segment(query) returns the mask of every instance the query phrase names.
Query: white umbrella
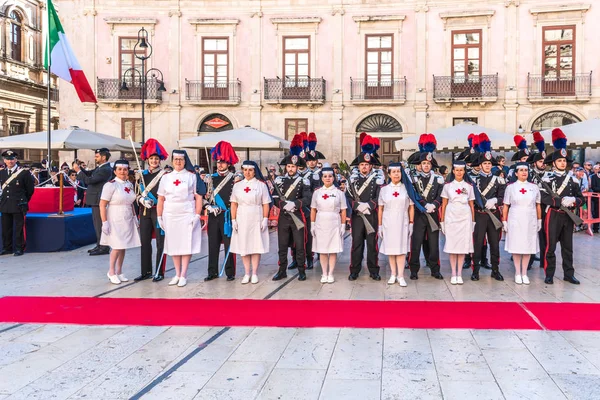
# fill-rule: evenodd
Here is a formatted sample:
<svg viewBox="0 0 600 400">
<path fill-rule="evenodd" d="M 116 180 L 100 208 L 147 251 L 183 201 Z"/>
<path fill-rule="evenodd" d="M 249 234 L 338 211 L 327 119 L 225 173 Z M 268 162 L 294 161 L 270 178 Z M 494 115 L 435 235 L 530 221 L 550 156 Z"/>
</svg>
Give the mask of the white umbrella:
<svg viewBox="0 0 600 400">
<path fill-rule="evenodd" d="M 91 149 L 106 148 L 112 151 L 132 151 L 130 140 L 124 139 L 79 128 L 71 128 L 51 131 L 51 149 L 56 150 L 68 150 Z M 31 133 L 0 138 L 0 148 L 21 149 L 47 149 L 47 131 Z M 141 149 L 140 143 L 135 143 L 136 149 Z"/>
<path fill-rule="evenodd" d="M 596 118 L 580 122 L 562 126 L 560 128 L 564 133 L 567 138 L 568 146 L 575 147 L 588 147 L 595 148 L 600 146 L 600 119 Z M 546 144 L 552 145 L 552 129 L 548 129 L 540 132 L 545 140 Z M 526 137 L 529 143 L 533 143 L 532 134 L 528 134 Z"/>
<path fill-rule="evenodd" d="M 471 123 L 463 123 L 451 127 L 439 129 L 432 133 L 436 136 L 437 144 L 437 151 L 442 152 L 461 151 L 468 146 L 467 136 L 472 133 L 478 134 L 483 132 L 487 134 L 490 139 L 493 150 L 509 150 L 515 147 L 513 137 L 513 135 Z M 420 135 L 415 135 L 404 138 L 395 142 L 396 150 L 418 150 L 418 142 Z"/>
<path fill-rule="evenodd" d="M 248 126 L 232 130 L 197 136 L 179 140 L 179 146 L 183 148 L 193 148 L 197 149 L 212 148 L 220 141 L 227 141 L 237 150 L 278 150 L 289 149 L 291 143 L 284 139 L 258 130 Z"/>
</svg>

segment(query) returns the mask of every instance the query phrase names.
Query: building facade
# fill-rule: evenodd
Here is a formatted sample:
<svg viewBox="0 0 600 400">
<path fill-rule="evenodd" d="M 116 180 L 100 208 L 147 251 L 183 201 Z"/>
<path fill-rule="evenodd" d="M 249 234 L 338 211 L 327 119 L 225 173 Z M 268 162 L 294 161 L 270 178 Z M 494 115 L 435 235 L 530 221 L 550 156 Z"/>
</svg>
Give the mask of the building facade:
<svg viewBox="0 0 600 400">
<path fill-rule="evenodd" d="M 43 68 L 44 40 L 42 27 L 45 23 L 45 2 L 34 0 L 0 0 L 0 136 L 8 136 L 47 130 L 47 75 Z M 51 129 L 57 129 L 59 123 L 57 106 L 58 94 L 56 87 L 56 82 L 53 78 L 51 94 Z M 18 153 L 25 162 L 38 161 L 46 157 L 45 151 L 41 150 L 17 149 Z"/>
<path fill-rule="evenodd" d="M 319 141 L 318 148 L 333 162 L 352 159 L 357 152 L 357 137 L 363 130 L 381 138 L 384 163 L 403 157 L 392 144 L 404 135 L 428 132 L 467 120 L 514 135 L 520 126 L 524 132 L 600 117 L 598 73 L 600 43 L 597 39 L 600 28 L 590 21 L 600 20 L 600 4 L 550 0 L 441 0 L 437 1 L 345 0 L 255 0 L 251 1 L 117 0 L 57 0 L 57 9 L 82 65 L 96 91 L 99 104 L 80 104 L 72 90 L 62 92 L 60 126 L 73 125 L 141 141 L 141 113 L 136 73 L 141 68 L 137 38 L 139 29 L 146 28 L 153 51 L 145 67 L 159 69 L 147 84 L 145 118 L 146 137 L 155 137 L 170 148 L 176 148 L 178 139 L 247 125 L 289 139 L 299 131 L 316 131 Z M 157 91 L 161 78 L 167 90 Z M 125 79 L 129 90 L 120 90 Z"/>
</svg>

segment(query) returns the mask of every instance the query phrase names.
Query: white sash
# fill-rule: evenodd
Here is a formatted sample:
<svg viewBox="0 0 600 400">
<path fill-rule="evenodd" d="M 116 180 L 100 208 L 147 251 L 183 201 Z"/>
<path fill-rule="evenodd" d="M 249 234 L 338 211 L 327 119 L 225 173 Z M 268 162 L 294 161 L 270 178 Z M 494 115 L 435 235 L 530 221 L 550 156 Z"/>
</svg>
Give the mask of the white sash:
<svg viewBox="0 0 600 400">
<path fill-rule="evenodd" d="M 2 191 L 25 169 L 19 169 L 13 173 L 12 174 L 2 186 L 2 188 L 1 186 Z"/>
<path fill-rule="evenodd" d="M 221 182 L 214 190 L 212 195 L 213 199 L 231 179 L 232 178 L 234 174 L 230 172 L 229 172 Z M 212 176 L 211 179 L 212 181 Z"/>
<path fill-rule="evenodd" d="M 302 179 L 302 177 L 297 177 L 295 181 L 293 183 L 288 189 L 284 195 L 284 196 L 286 199 L 287 200 L 291 194 L 295 189 L 297 185 Z"/>
<path fill-rule="evenodd" d="M 569 182 L 571 179 L 571 177 L 567 175 L 565 178 L 564 182 L 562 184 L 558 189 L 556 192 L 556 194 L 558 194 L 560 196 L 567 186 Z"/>
<path fill-rule="evenodd" d="M 497 176 L 493 175 L 492 179 L 486 188 L 481 193 L 482 197 L 485 197 L 486 195 L 492 188 L 496 182 L 497 180 Z"/>
<path fill-rule="evenodd" d="M 432 188 L 435 177 L 434 173 L 432 172 L 428 183 L 425 189 L 424 191 L 423 189 L 422 195 L 423 199 L 425 199 L 427 198 L 429 193 Z M 419 181 L 420 183 L 420 180 Z"/>
<path fill-rule="evenodd" d="M 141 195 L 143 197 L 147 197 L 148 193 L 157 185 L 162 177 L 166 172 L 164 169 L 159 172 L 157 176 L 153 178 L 151 182 L 147 185 Z"/>
<path fill-rule="evenodd" d="M 375 173 L 371 173 L 371 174 L 367 179 L 357 191 L 357 196 L 358 194 L 359 198 L 366 188 L 370 185 L 370 183 L 375 176 Z M 358 199 L 357 200 L 358 202 Z"/>
</svg>

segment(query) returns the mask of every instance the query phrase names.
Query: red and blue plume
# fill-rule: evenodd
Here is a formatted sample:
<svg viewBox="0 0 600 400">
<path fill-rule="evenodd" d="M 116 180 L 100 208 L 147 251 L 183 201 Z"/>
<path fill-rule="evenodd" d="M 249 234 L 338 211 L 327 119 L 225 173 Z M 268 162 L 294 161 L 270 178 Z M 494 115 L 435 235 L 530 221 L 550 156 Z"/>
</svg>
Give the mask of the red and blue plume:
<svg viewBox="0 0 600 400">
<path fill-rule="evenodd" d="M 235 151 L 230 143 L 225 141 L 219 141 L 211 151 L 211 155 L 212 159 L 216 161 L 219 160 L 224 161 L 232 165 L 236 164 L 240 161 Z"/>
<path fill-rule="evenodd" d="M 476 151 L 480 152 L 480 140 L 479 136 L 474 134 L 472 140 L 472 148 Z"/>
<path fill-rule="evenodd" d="M 425 152 L 424 148 L 424 144 L 427 139 L 427 134 L 423 134 L 419 136 L 418 147 L 420 152 Z"/>
<path fill-rule="evenodd" d="M 491 142 L 489 138 L 486 133 L 480 133 L 478 137 L 479 142 L 479 146 L 480 152 L 484 152 L 483 153 L 492 151 L 491 150 Z"/>
<path fill-rule="evenodd" d="M 421 136 L 424 136 L 423 143 L 423 151 L 426 152 L 431 152 L 435 151 L 437 145 L 437 141 L 434 135 L 432 134 L 424 134 Z"/>
<path fill-rule="evenodd" d="M 561 129 L 560 128 L 556 128 L 552 130 L 552 139 L 553 145 L 555 149 L 566 149 L 567 145 L 567 139 L 565 135 Z"/>
<path fill-rule="evenodd" d="M 308 136 L 306 132 L 302 132 L 299 134 L 302 142 L 302 145 L 303 149 L 308 149 Z"/>
<path fill-rule="evenodd" d="M 369 135 L 366 135 L 363 140 L 361 146 L 361 151 L 366 154 L 372 154 L 375 150 L 376 142 L 374 138 Z"/>
<path fill-rule="evenodd" d="M 151 155 L 156 155 L 162 160 L 167 159 L 169 154 L 166 150 L 156 139 L 150 138 L 143 145 L 141 149 L 140 158 L 144 161 L 148 159 Z"/>
<path fill-rule="evenodd" d="M 473 142 L 472 144 L 473 139 L 475 136 L 475 134 L 471 133 L 470 135 L 469 133 L 468 140 L 469 148 L 473 148 Z"/>
<path fill-rule="evenodd" d="M 373 137 L 374 147 L 375 147 L 374 152 L 376 153 L 379 148 L 380 148 L 381 144 L 380 145 L 380 140 L 379 138 Z"/>
<path fill-rule="evenodd" d="M 300 156 L 303 150 L 303 142 L 301 134 L 296 134 L 293 138 L 293 139 L 290 146 L 290 154 L 293 155 Z"/>
<path fill-rule="evenodd" d="M 364 139 L 367 135 L 367 133 L 365 132 L 361 132 L 360 136 L 359 137 L 359 142 L 361 146 Z"/>
<path fill-rule="evenodd" d="M 519 135 L 515 135 L 513 139 L 515 144 L 519 150 L 523 150 L 527 148 L 527 144 L 526 140 L 523 136 Z"/>
<path fill-rule="evenodd" d="M 315 133 L 313 132 L 311 132 L 308 136 L 308 148 L 311 152 L 312 151 L 316 150 L 317 142 L 317 138 Z"/>
<path fill-rule="evenodd" d="M 543 137 L 539 131 L 535 131 L 533 134 L 533 137 L 535 145 L 539 152 L 541 152 L 545 151 L 545 142 Z"/>
</svg>

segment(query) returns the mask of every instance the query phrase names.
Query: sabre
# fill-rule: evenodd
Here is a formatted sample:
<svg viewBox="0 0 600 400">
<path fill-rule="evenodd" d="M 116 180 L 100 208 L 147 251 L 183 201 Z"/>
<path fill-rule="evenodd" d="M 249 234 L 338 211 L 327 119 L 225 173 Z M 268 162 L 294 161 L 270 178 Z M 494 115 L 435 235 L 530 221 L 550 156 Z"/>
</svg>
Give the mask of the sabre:
<svg viewBox="0 0 600 400">
<path fill-rule="evenodd" d="M 375 231 L 373 227 L 364 214 L 360 212 L 356 211 L 356 212 L 363 221 L 367 234 L 375 233 Z M 347 187 L 349 190 L 352 198 L 356 201 L 358 201 L 359 197 L 358 196 L 348 174 L 343 175 L 346 177 L 347 183 Z"/>
<path fill-rule="evenodd" d="M 137 151 L 136 151 L 134 143 L 131 135 L 129 135 L 129 137 L 133 152 L 135 156 L 136 161 L 138 168 L 139 171 L 142 171 L 142 169 L 138 158 Z"/>
<path fill-rule="evenodd" d="M 425 215 L 427 218 L 430 228 L 432 232 L 435 232 L 439 230 L 439 226 L 436 223 L 433 218 L 429 213 L 425 213 Z"/>
<path fill-rule="evenodd" d="M 288 212 L 284 211 L 286 213 L 290 216 L 297 230 L 303 229 L 305 226 L 303 222 L 293 213 Z M 278 196 L 281 201 L 287 201 L 284 194 L 281 191 L 277 184 L 272 179 L 268 178 L 267 178 L 271 183 Z M 268 168 L 266 168 L 267 170 L 267 177 L 269 176 L 268 172 Z"/>
<path fill-rule="evenodd" d="M 166 260 L 166 255 L 164 251 L 163 249 L 159 264 L 156 269 L 154 276 L 154 278 L 157 278 L 160 274 L 161 268 L 163 264 L 163 261 Z"/>
</svg>

